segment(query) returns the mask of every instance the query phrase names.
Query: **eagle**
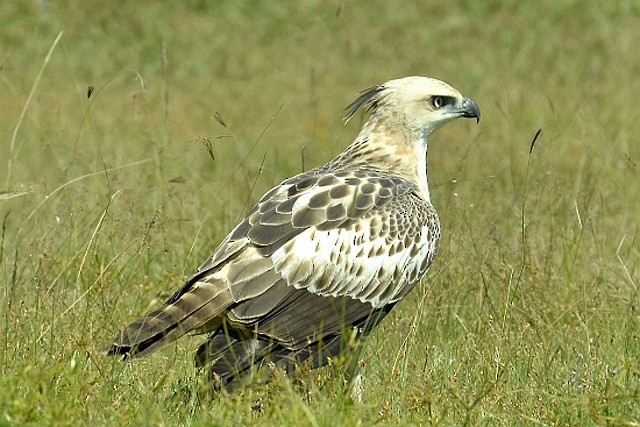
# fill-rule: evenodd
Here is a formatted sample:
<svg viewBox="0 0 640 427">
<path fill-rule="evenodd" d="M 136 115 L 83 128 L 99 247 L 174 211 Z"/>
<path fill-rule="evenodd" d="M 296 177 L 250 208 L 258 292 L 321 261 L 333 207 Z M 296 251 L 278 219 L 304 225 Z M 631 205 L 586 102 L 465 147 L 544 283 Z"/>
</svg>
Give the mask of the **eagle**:
<svg viewBox="0 0 640 427">
<path fill-rule="evenodd" d="M 241 222 L 235 226 L 213 253 L 181 287 L 162 306 L 129 325 L 117 335 L 107 349 L 107 354 L 131 358 L 146 356 L 189 333 L 208 336 L 195 353 L 196 366 L 209 368 L 217 389 L 230 390 L 252 378 L 257 369 L 265 366 L 276 367 L 290 373 L 303 364 L 315 368 L 325 365 L 334 357 L 351 348 L 350 341 L 362 342 L 381 321 L 415 286 L 427 272 L 438 250 L 441 231 L 439 219 L 430 199 L 427 171 L 427 144 L 432 133 L 456 118 L 475 118 L 479 123 L 481 114 L 477 103 L 442 81 L 427 77 L 413 76 L 388 81 L 363 91 L 346 109 L 345 123 L 361 109 L 367 109 L 369 117 L 354 141 L 341 153 L 324 165 L 288 178 L 264 194 Z"/>
</svg>

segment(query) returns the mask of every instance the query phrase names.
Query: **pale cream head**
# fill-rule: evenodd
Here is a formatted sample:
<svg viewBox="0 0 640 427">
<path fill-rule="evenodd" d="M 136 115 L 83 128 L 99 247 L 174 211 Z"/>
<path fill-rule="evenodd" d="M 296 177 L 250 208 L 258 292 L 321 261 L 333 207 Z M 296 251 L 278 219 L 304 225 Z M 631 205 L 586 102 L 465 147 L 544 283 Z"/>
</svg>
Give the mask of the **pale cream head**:
<svg viewBox="0 0 640 427">
<path fill-rule="evenodd" d="M 476 103 L 449 85 L 437 79 L 413 76 L 389 81 L 381 85 L 366 89 L 347 109 L 345 117 L 346 122 L 361 108 L 365 108 L 372 114 L 352 144 L 331 163 L 338 165 L 385 170 L 418 184 L 425 199 L 429 200 L 427 169 L 427 143 L 431 134 L 447 123 L 457 118 L 464 117 L 480 120 L 480 109 Z"/>
<path fill-rule="evenodd" d="M 349 120 L 360 107 L 367 106 L 372 113 L 371 120 L 384 119 L 388 126 L 403 129 L 405 133 L 419 135 L 423 138 L 427 138 L 430 134 L 451 120 L 461 117 L 468 117 L 480 120 L 480 110 L 477 104 L 446 83 L 436 79 L 416 76 L 392 80 L 383 84 L 366 90 L 348 107 L 345 120 Z"/>
</svg>

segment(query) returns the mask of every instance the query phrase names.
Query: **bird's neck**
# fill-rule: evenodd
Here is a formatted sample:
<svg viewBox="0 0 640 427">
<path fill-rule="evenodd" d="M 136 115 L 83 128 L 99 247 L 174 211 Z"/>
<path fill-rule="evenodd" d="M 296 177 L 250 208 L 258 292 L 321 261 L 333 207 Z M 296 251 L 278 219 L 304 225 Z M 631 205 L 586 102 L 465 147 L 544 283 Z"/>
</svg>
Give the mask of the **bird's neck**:
<svg viewBox="0 0 640 427">
<path fill-rule="evenodd" d="M 394 174 L 417 184 L 426 200 L 429 200 L 429 195 L 427 171 L 427 144 L 428 136 L 423 132 L 412 131 L 398 126 L 390 126 L 381 119 L 371 118 L 365 125 L 352 144 L 341 154 L 330 163 L 335 167 L 343 165 L 356 166 L 364 169 L 377 170 Z"/>
</svg>

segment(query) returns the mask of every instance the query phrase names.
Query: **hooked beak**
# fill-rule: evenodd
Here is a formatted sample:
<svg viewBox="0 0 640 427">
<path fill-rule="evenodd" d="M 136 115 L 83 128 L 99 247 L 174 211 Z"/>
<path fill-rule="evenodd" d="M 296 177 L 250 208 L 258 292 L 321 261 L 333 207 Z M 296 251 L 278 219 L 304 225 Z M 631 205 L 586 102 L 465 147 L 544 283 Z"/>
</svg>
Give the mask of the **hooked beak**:
<svg viewBox="0 0 640 427">
<path fill-rule="evenodd" d="M 469 98 L 465 97 L 462 101 L 460 110 L 461 117 L 470 118 L 476 118 L 478 124 L 481 117 L 481 112 L 479 107 L 476 102 Z"/>
</svg>

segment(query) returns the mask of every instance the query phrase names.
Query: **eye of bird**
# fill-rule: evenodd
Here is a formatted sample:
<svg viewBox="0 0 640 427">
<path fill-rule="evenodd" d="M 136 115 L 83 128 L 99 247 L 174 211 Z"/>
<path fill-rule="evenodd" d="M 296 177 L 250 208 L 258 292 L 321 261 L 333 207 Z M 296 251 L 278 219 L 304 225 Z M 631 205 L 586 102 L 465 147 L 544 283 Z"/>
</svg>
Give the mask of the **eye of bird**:
<svg viewBox="0 0 640 427">
<path fill-rule="evenodd" d="M 453 102 L 453 100 L 451 97 L 441 96 L 434 96 L 430 98 L 430 100 L 431 104 L 434 108 L 439 109 Z"/>
</svg>

